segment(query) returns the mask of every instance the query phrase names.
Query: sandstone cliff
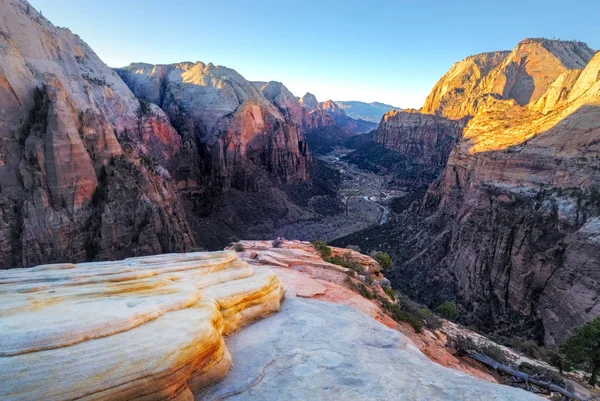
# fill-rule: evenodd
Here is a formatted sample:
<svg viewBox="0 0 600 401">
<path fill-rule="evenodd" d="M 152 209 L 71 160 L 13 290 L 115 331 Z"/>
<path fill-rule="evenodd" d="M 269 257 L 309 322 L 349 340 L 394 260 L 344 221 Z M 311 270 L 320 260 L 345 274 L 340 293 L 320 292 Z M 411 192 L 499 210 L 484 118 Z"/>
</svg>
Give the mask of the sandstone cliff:
<svg viewBox="0 0 600 401">
<path fill-rule="evenodd" d="M 131 255 L 183 250 L 193 244 L 180 201 L 166 168 L 183 144 L 161 109 L 140 103 L 116 74 L 102 62 L 86 44 L 68 30 L 56 28 L 25 1 L 11 0 L 0 3 L 0 267 L 28 266 L 37 263 L 69 260 L 80 261 L 90 258 L 113 258 Z"/>
<path fill-rule="evenodd" d="M 181 136 L 185 150 L 176 173 L 180 187 L 192 188 L 201 184 L 242 189 L 255 189 L 271 180 L 285 184 L 308 179 L 307 170 L 308 152 L 301 130 L 304 117 L 304 111 L 294 96 L 281 83 L 268 83 L 260 86 L 248 81 L 232 69 L 211 64 L 185 62 L 168 65 L 132 64 L 117 71 L 136 96 L 158 105 L 166 112 Z"/>
<path fill-rule="evenodd" d="M 525 39 L 510 52 L 500 52 L 486 53 L 469 57 L 454 65 L 447 74 L 439 80 L 426 100 L 422 112 L 432 114 L 437 114 L 451 118 L 461 118 L 474 113 L 480 98 L 488 94 L 498 95 L 505 99 L 514 99 L 518 104 L 523 105 L 537 101 L 557 78 L 566 71 L 583 68 L 594 55 L 594 51 L 582 42 L 539 39 Z"/>
<path fill-rule="evenodd" d="M 529 62 L 541 55 L 543 66 L 556 66 L 556 71 L 545 71 L 538 77 L 529 69 L 534 84 L 503 86 L 503 93 L 478 96 L 473 115 L 451 155 L 440 180 L 431 185 L 423 203 L 402 215 L 397 228 L 388 228 L 385 234 L 373 234 L 369 241 L 394 252 L 398 262 L 391 279 L 405 290 L 434 306 L 451 297 L 465 304 L 465 321 L 476 322 L 481 328 L 508 336 L 520 333 L 531 336 L 551 347 L 558 345 L 572 329 L 600 314 L 598 282 L 600 220 L 600 176 L 598 172 L 600 165 L 600 55 L 596 54 L 583 69 L 575 69 L 589 54 L 585 45 L 568 42 L 551 43 L 525 40 L 507 57 L 520 56 L 529 48 Z M 495 70 L 507 72 L 511 63 L 502 62 Z M 443 108 L 435 111 L 445 114 Z"/>
<path fill-rule="evenodd" d="M 455 121 L 439 116 L 422 114 L 415 110 L 406 110 L 400 111 L 392 110 L 384 115 L 374 137 L 374 142 L 381 144 L 386 148 L 398 152 L 402 157 L 402 171 L 397 178 L 402 182 L 413 185 L 418 184 L 429 184 L 438 177 L 445 167 L 450 153 L 460 137 L 467 120 L 463 119 Z"/>
</svg>

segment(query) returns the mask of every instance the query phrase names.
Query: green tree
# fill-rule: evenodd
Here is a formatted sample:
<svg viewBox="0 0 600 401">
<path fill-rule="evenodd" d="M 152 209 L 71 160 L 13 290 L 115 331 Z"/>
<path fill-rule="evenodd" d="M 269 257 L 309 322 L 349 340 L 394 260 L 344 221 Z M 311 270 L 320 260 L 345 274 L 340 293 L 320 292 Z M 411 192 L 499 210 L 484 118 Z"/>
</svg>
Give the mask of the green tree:
<svg viewBox="0 0 600 401">
<path fill-rule="evenodd" d="M 381 251 L 377 251 L 374 257 L 374 259 L 378 262 L 382 269 L 387 270 L 392 267 L 392 260 L 390 256 L 386 253 Z"/>
<path fill-rule="evenodd" d="M 458 311 L 457 306 L 453 303 L 449 301 L 446 301 L 440 305 L 436 308 L 435 312 L 442 317 L 449 320 L 455 320 L 458 316 Z"/>
<path fill-rule="evenodd" d="M 596 383 L 598 374 L 600 373 L 600 317 L 597 317 L 591 321 L 584 324 L 580 327 L 575 329 L 570 337 L 563 342 L 560 347 L 560 352 L 564 358 L 564 365 L 568 368 L 575 368 L 584 370 L 591 374 L 589 382 L 593 387 Z"/>
</svg>

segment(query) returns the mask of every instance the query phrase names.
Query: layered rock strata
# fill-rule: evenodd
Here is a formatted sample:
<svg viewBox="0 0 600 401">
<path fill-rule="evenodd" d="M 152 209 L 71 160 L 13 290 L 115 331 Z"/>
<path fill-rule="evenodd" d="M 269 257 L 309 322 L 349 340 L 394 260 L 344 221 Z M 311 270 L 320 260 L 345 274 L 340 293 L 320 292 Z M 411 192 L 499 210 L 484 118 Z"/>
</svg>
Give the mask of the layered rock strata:
<svg viewBox="0 0 600 401">
<path fill-rule="evenodd" d="M 461 139 L 450 155 L 447 165 L 439 181 L 431 185 L 423 203 L 403 216 L 395 233 L 386 235 L 394 240 L 378 244 L 394 253 L 397 266 L 391 278 L 408 293 L 434 306 L 451 297 L 465 304 L 465 321 L 475 322 L 482 328 L 510 337 L 517 335 L 529 336 L 554 348 L 576 327 L 600 314 L 598 302 L 598 259 L 600 177 L 598 173 L 600 152 L 600 55 L 596 54 L 583 68 L 579 68 L 589 55 L 586 46 L 576 43 L 528 41 L 521 42 L 510 56 L 528 54 L 527 63 L 539 63 L 556 68 L 539 76 L 529 69 L 533 80 L 532 92 L 527 104 L 522 105 L 520 85 L 514 84 L 505 94 L 483 95 L 477 98 L 477 105 Z M 510 71 L 504 61 L 496 70 Z M 541 76 L 555 77 L 552 81 Z"/>
<path fill-rule="evenodd" d="M 384 115 L 374 136 L 374 142 L 382 144 L 386 148 L 397 152 L 402 156 L 403 166 L 402 172 L 399 176 L 404 182 L 412 184 L 429 184 L 438 177 L 445 167 L 450 153 L 458 141 L 467 122 L 468 119 L 452 120 L 439 116 L 423 114 L 415 110 L 408 109 L 400 111 L 392 110 Z"/>
<path fill-rule="evenodd" d="M 190 400 L 205 387 L 222 378 L 231 367 L 231 359 L 223 337 L 256 320 L 278 311 L 283 293 L 283 288 L 276 276 L 267 270 L 256 271 L 231 251 L 209 253 L 168 254 L 97 263 L 43 265 L 27 269 L 14 269 L 0 272 L 0 291 L 3 301 L 0 307 L 0 325 L 3 339 L 0 348 L 0 400 L 58 400 L 75 399 L 98 400 Z"/>
<path fill-rule="evenodd" d="M 92 258 L 120 258 L 132 255 L 186 250 L 194 244 L 179 198 L 167 169 L 183 144 L 161 109 L 139 102 L 114 71 L 107 67 L 82 40 L 67 29 L 56 28 L 24 0 L 6 0 L 0 4 L 0 267 L 29 266 L 37 263 L 69 260 L 80 261 Z"/>
<path fill-rule="evenodd" d="M 137 96 L 162 108 L 170 118 L 182 138 L 184 151 L 174 174 L 179 180 L 179 187 L 194 188 L 200 184 L 243 189 L 253 189 L 272 180 L 286 184 L 307 180 L 308 151 L 301 131 L 306 117 L 304 110 L 296 98 L 280 83 L 252 83 L 232 69 L 211 64 L 183 62 L 169 65 L 156 65 L 136 63 L 116 71 Z"/>
</svg>

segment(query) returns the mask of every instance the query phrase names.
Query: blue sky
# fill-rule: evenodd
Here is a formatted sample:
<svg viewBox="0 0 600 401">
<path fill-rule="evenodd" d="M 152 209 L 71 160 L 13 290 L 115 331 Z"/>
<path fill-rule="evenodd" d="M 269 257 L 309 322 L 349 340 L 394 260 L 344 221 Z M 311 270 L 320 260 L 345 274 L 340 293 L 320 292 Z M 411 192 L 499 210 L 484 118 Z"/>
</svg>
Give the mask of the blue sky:
<svg viewBox="0 0 600 401">
<path fill-rule="evenodd" d="M 65 26 L 81 36 L 107 64 L 113 67 L 124 66 L 131 62 L 168 63 L 199 60 L 233 68 L 250 80 L 276 80 L 282 82 L 298 96 L 309 90 L 319 99 L 379 101 L 402 107 L 420 107 L 431 88 L 453 63 L 469 55 L 487 51 L 510 49 L 525 37 L 543 37 L 581 40 L 600 50 L 600 0 L 554 0 L 405 1 L 277 0 L 185 0 L 31 0 L 31 4 L 56 25 Z"/>
</svg>

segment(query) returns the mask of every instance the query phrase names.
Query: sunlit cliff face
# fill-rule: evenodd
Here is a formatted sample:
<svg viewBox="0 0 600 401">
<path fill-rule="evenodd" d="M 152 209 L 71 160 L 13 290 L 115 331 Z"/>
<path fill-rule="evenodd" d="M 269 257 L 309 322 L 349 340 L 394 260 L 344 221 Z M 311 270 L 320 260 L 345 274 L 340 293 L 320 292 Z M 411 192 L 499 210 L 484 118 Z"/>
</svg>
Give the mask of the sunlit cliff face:
<svg viewBox="0 0 600 401">
<path fill-rule="evenodd" d="M 584 69 L 577 69 L 566 71 L 553 82 L 539 99 L 521 107 L 513 100 L 505 100 L 489 95 L 480 99 L 475 114 L 465 130 L 463 137 L 468 140 L 470 154 L 484 152 L 497 151 L 519 146 L 534 140 L 541 145 L 554 147 L 558 153 L 583 151 L 588 152 L 596 152 L 598 133 L 600 126 L 600 53 L 597 53 Z M 564 131 L 568 131 L 571 135 L 564 135 Z M 559 130 L 563 134 L 558 136 Z"/>
</svg>

